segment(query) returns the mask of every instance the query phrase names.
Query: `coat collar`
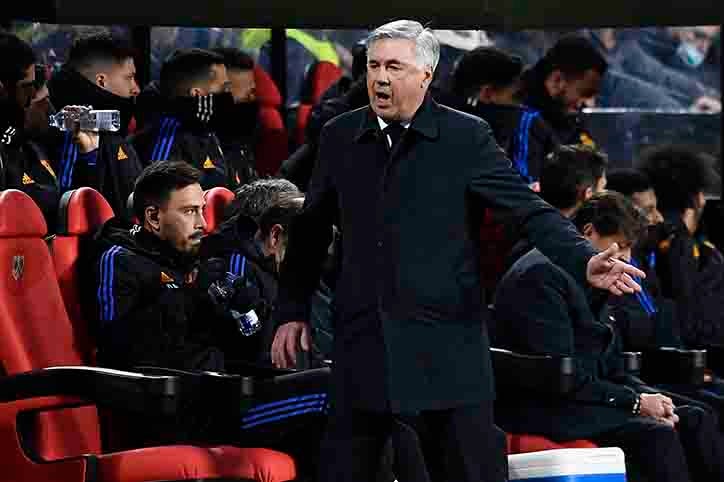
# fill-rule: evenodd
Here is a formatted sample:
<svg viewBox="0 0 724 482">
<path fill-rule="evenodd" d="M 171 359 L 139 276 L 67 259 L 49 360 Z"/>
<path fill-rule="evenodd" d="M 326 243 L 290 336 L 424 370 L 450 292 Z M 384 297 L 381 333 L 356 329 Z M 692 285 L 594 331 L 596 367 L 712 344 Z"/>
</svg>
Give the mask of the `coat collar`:
<svg viewBox="0 0 724 482">
<path fill-rule="evenodd" d="M 411 123 L 408 129 L 416 132 L 424 137 L 433 140 L 439 136 L 439 129 L 437 115 L 440 108 L 438 104 L 428 94 L 413 118 Z M 369 105 L 364 110 L 364 115 L 362 121 L 355 137 L 355 142 L 361 142 L 369 136 L 376 136 L 381 133 L 376 115 Z"/>
</svg>

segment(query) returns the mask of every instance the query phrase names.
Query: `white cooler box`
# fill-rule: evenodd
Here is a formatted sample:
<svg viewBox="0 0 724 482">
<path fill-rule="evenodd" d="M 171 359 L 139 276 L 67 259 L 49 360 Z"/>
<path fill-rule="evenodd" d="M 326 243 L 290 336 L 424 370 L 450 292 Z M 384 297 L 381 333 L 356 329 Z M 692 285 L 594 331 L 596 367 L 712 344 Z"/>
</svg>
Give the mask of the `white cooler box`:
<svg viewBox="0 0 724 482">
<path fill-rule="evenodd" d="M 508 456 L 509 466 L 509 481 L 548 482 L 626 482 L 625 460 L 623 451 L 618 448 L 596 448 L 594 449 L 563 449 L 512 455 Z"/>
</svg>

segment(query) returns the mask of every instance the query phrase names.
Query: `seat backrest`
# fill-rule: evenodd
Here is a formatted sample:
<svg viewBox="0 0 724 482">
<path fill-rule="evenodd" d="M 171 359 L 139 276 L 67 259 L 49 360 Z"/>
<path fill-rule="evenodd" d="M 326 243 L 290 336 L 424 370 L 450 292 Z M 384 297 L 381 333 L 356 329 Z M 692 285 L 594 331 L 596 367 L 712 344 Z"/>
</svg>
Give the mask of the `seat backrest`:
<svg viewBox="0 0 724 482">
<path fill-rule="evenodd" d="M 94 234 L 103 224 L 114 216 L 112 208 L 100 193 L 89 187 L 81 188 L 67 192 L 61 197 L 57 233 L 51 244 L 51 249 L 54 266 L 64 304 L 74 331 L 74 338 L 82 355 L 84 363 L 92 365 L 96 362 L 96 348 L 89 334 L 89 326 L 83 315 L 81 296 L 80 272 L 81 246 L 83 240 Z"/>
<path fill-rule="evenodd" d="M 0 358 L 4 371 L 10 375 L 51 366 L 82 364 L 82 357 L 62 299 L 50 253 L 44 239 L 47 229 L 42 213 L 29 196 L 18 190 L 0 191 L 0 334 Z M 37 414 L 32 421 L 31 440 L 40 457 L 54 459 L 90 453 L 100 453 L 100 438 L 97 412 L 94 406 L 84 408 Z"/>
<path fill-rule="evenodd" d="M 309 104 L 300 104 L 297 109 L 296 125 L 295 130 L 295 140 L 299 146 L 305 143 L 306 137 L 306 130 L 313 107 L 313 105 Z"/>
<path fill-rule="evenodd" d="M 226 188 L 222 187 L 216 187 L 204 192 L 204 198 L 206 202 L 204 210 L 204 215 L 207 225 L 207 232 L 213 232 L 223 220 L 226 207 L 234 200 L 235 196 L 233 192 Z"/>
<path fill-rule="evenodd" d="M 336 65 L 328 61 L 320 61 L 315 64 L 311 73 L 311 93 L 311 102 L 313 105 L 319 103 L 324 93 L 338 80 L 342 77 L 343 71 Z"/>
<path fill-rule="evenodd" d="M 282 96 L 276 84 L 272 78 L 259 64 L 255 64 L 254 69 L 254 73 L 256 88 L 256 94 L 257 100 L 261 106 L 266 106 L 278 108 L 282 105 Z"/>
<path fill-rule="evenodd" d="M 261 176 L 268 176 L 276 174 L 281 164 L 289 155 L 289 137 L 280 109 L 282 105 L 282 96 L 274 81 L 268 73 L 257 64 L 254 68 L 257 98 L 259 105 L 259 115 L 260 133 L 255 147 L 256 169 Z"/>
</svg>

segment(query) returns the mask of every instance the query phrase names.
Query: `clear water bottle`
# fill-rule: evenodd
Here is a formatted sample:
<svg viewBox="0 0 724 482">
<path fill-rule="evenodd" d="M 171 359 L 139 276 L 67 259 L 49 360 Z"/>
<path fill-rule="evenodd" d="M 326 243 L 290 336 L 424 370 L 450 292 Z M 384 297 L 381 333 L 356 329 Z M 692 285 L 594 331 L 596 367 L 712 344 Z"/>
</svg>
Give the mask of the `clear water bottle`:
<svg viewBox="0 0 724 482">
<path fill-rule="evenodd" d="M 243 336 L 250 336 L 260 331 L 262 325 L 261 321 L 255 311 L 253 309 L 243 314 L 235 310 L 231 310 L 232 315 L 238 324 L 239 330 Z"/>
<path fill-rule="evenodd" d="M 49 117 L 49 125 L 64 132 L 73 130 L 75 124 L 79 124 L 80 131 L 101 132 L 116 132 L 120 130 L 121 126 L 121 118 L 119 110 L 95 110 L 90 106 L 67 106 L 55 114 Z"/>
</svg>

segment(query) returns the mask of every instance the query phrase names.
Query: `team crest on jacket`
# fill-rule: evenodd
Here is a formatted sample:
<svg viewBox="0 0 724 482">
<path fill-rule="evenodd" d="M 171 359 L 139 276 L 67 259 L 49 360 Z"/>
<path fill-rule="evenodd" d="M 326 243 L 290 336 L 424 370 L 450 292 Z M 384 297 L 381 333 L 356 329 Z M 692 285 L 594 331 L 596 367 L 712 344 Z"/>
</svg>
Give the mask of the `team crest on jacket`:
<svg viewBox="0 0 724 482">
<path fill-rule="evenodd" d="M 33 184 L 36 182 L 26 173 L 24 173 L 22 179 L 22 184 L 24 185 L 28 185 Z"/>
<path fill-rule="evenodd" d="M 24 256 L 20 255 L 15 255 L 17 256 L 13 256 L 12 263 L 12 276 L 15 281 L 19 281 L 22 277 L 24 272 Z"/>
<path fill-rule="evenodd" d="M 119 146 L 118 152 L 117 155 L 117 160 L 125 160 L 129 158 L 123 149 L 122 146 Z"/>
<path fill-rule="evenodd" d="M 216 167 L 208 155 L 203 165 L 203 168 L 206 169 L 213 169 Z"/>
</svg>

